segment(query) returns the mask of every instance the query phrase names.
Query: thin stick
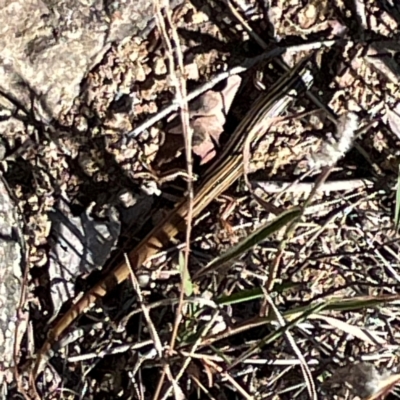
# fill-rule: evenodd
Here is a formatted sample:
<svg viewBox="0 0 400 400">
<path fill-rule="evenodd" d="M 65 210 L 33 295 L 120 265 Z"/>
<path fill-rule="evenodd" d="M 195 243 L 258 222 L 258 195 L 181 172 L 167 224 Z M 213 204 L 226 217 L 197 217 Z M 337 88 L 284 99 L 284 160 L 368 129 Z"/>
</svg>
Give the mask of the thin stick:
<svg viewBox="0 0 400 400">
<path fill-rule="evenodd" d="M 246 31 L 260 47 L 265 51 L 268 47 L 267 43 L 249 26 L 247 22 L 231 3 L 230 0 L 224 0 L 230 10 L 232 14 L 244 28 Z M 307 91 L 306 95 L 313 103 L 326 112 L 328 117 L 332 122 L 336 123 L 336 118 L 332 111 L 315 96 L 311 91 Z M 276 60 L 277 64 L 286 71 L 290 70 L 290 67 L 283 61 L 278 58 Z M 337 43 L 343 43 L 343 41 L 335 41 L 335 43 L 331 43 L 328 41 L 322 41 L 319 48 L 325 46 L 329 47 Z M 308 50 L 305 46 L 293 46 L 293 50 L 296 52 Z"/>
<path fill-rule="evenodd" d="M 290 182 L 276 181 L 264 181 L 252 180 L 251 183 L 256 190 L 259 189 L 266 193 L 280 193 L 281 191 L 290 192 L 311 192 L 314 183 L 310 182 L 299 182 L 292 185 Z M 364 179 L 348 179 L 346 180 L 340 180 L 328 181 L 321 185 L 320 190 L 324 192 L 330 192 L 349 191 L 364 188 L 370 188 L 374 186 L 372 180 Z"/>
<path fill-rule="evenodd" d="M 213 315 L 210 320 L 205 327 L 204 330 L 194 344 L 191 350 L 189 355 L 187 355 L 185 360 L 180 370 L 176 376 L 176 380 L 179 381 L 187 369 L 189 365 L 192 360 L 191 354 L 194 353 L 201 344 L 201 343 L 204 338 L 215 324 L 216 321 L 219 315 L 219 314 L 218 310 L 214 311 Z M 163 396 L 162 400 L 166 400 L 170 394 L 170 390 L 167 390 L 164 396 Z"/>
<path fill-rule="evenodd" d="M 317 49 L 323 47 L 330 47 L 341 42 L 336 40 L 328 40 L 330 41 L 314 42 L 299 46 L 299 45 L 283 47 L 277 47 L 272 50 L 266 51 L 259 56 L 247 59 L 240 65 L 234 67 L 229 70 L 216 75 L 208 82 L 204 84 L 189 94 L 185 99 L 188 103 L 193 100 L 205 92 L 211 89 L 216 85 L 231 76 L 243 73 L 261 62 L 266 60 L 275 58 L 287 52 L 297 53 L 306 49 Z M 125 134 L 129 137 L 136 137 L 146 130 L 172 113 L 178 110 L 180 106 L 176 99 L 171 104 L 155 115 L 151 117 L 136 128 Z M 286 67 L 286 71 L 290 68 Z"/>
<path fill-rule="evenodd" d="M 322 170 L 316 181 L 310 194 L 302 206 L 302 211 L 301 215 L 290 223 L 286 229 L 285 233 L 284 238 L 280 243 L 278 248 L 278 252 L 275 257 L 269 269 L 268 278 L 266 284 L 264 285 L 264 289 L 266 293 L 270 293 L 273 289 L 275 283 L 279 268 L 280 262 L 284 252 L 287 243 L 290 239 L 300 219 L 320 187 L 326 180 L 329 176 L 332 170 L 332 167 L 326 167 L 322 169 Z M 262 315 L 267 315 L 268 306 L 268 302 L 265 297 L 261 310 Z"/>
<path fill-rule="evenodd" d="M 306 385 L 310 396 L 312 400 L 317 400 L 317 397 L 315 383 L 312 374 L 304 357 L 296 343 L 291 333 L 289 328 L 285 331 L 284 335 L 288 341 L 294 352 L 297 355 Z M 281 327 L 286 327 L 287 323 L 282 315 L 274 303 L 271 297 L 268 293 L 264 293 L 269 304 L 274 313 L 276 318 L 278 322 Z"/>
<path fill-rule="evenodd" d="M 188 177 L 187 181 L 188 205 L 186 229 L 185 265 L 181 274 L 181 282 L 179 302 L 176 312 L 174 324 L 170 342 L 169 354 L 172 356 L 176 340 L 180 323 L 182 318 L 183 304 L 185 293 L 184 289 L 188 271 L 193 213 L 193 200 L 194 196 L 193 183 L 192 139 L 193 135 L 189 119 L 189 111 L 187 98 L 186 83 L 184 75 L 183 55 L 181 49 L 179 38 L 171 18 L 171 11 L 168 0 L 164 0 L 163 9 L 164 7 L 165 18 L 168 22 L 172 37 L 174 41 L 179 71 L 179 78 L 176 76 L 174 54 L 171 41 L 167 32 L 165 22 L 162 15 L 159 2 L 155 1 L 157 20 L 168 55 L 170 71 L 170 75 L 175 86 L 177 101 L 180 107 L 180 115 L 182 123 L 182 127 L 185 143 L 187 170 Z M 173 379 L 172 382 L 175 394 L 179 388 L 177 385 L 177 380 Z M 164 370 L 167 375 L 171 374 L 169 366 L 166 363 Z M 158 388 L 162 385 L 164 374 L 161 377 Z M 158 398 L 158 395 L 153 398 Z"/>
<path fill-rule="evenodd" d="M 171 11 L 167 0 L 165 0 L 164 8 L 165 12 L 175 44 L 176 56 L 178 61 L 178 65 L 180 76 L 178 80 L 174 70 L 174 59 L 172 50 L 172 46 L 164 26 L 162 26 L 162 32 L 164 39 L 169 51 L 169 55 L 171 74 L 175 83 L 178 98 L 180 105 L 182 126 L 185 142 L 187 173 L 188 177 L 187 181 L 188 203 L 188 209 L 186 223 L 186 238 L 184 267 L 181 273 L 181 282 L 179 302 L 176 313 L 173 332 L 172 333 L 170 343 L 170 353 L 172 354 L 176 340 L 179 326 L 182 318 L 183 307 L 185 292 L 185 283 L 187 279 L 188 272 L 191 237 L 191 233 L 193 216 L 193 200 L 194 196 L 193 181 L 192 137 L 193 133 L 189 119 L 189 109 L 187 99 L 186 83 L 184 73 L 183 56 L 179 39 L 177 32 L 170 15 Z"/>
</svg>

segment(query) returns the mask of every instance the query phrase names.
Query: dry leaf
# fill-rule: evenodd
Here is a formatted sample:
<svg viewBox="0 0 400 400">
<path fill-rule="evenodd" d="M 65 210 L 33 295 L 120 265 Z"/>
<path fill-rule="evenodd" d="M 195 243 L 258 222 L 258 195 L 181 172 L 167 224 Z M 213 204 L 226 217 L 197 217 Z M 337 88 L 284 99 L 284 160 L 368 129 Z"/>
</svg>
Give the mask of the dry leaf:
<svg viewBox="0 0 400 400">
<path fill-rule="evenodd" d="M 214 158 L 216 153 L 216 147 L 219 143 L 219 137 L 223 132 L 223 128 L 226 120 L 226 116 L 241 82 L 241 78 L 237 75 L 228 77 L 226 87 L 220 92 L 209 90 L 189 105 L 190 123 L 193 130 L 193 152 L 201 158 L 201 164 L 205 164 Z M 159 167 L 177 157 L 184 148 L 183 134 L 180 119 L 175 115 L 170 124 L 165 142 L 160 148 L 155 161 L 155 166 Z"/>
</svg>

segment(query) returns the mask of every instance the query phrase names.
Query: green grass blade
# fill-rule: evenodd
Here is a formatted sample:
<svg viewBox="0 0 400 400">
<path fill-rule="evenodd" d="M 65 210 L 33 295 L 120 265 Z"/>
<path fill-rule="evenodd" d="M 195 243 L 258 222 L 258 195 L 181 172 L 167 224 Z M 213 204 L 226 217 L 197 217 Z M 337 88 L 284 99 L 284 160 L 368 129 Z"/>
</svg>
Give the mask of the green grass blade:
<svg viewBox="0 0 400 400">
<path fill-rule="evenodd" d="M 319 312 L 324 308 L 324 304 L 315 304 L 317 305 L 310 306 L 309 309 L 305 310 L 299 315 L 297 315 L 293 320 L 287 321 L 286 325 L 277 329 L 266 336 L 245 352 L 231 364 L 228 368 L 229 371 L 232 368 L 245 360 L 255 353 L 259 349 L 283 336 L 285 332 L 292 328 L 298 324 L 305 321 L 311 315 Z"/>
<path fill-rule="evenodd" d="M 229 295 L 224 295 L 219 297 L 214 301 L 218 304 L 222 306 L 232 305 L 246 302 L 260 299 L 264 297 L 264 293 L 261 287 L 251 288 L 253 289 L 242 290 L 236 293 Z M 299 288 L 304 285 L 302 283 L 284 282 L 286 283 L 279 284 L 274 287 L 275 291 L 279 293 L 289 289 L 294 289 Z"/>
<path fill-rule="evenodd" d="M 191 279 L 190 274 L 186 267 L 185 262 L 185 257 L 183 252 L 179 252 L 179 268 L 181 276 L 183 283 L 184 291 L 186 296 L 192 296 L 193 292 L 193 284 Z"/>
<path fill-rule="evenodd" d="M 216 258 L 194 276 L 194 279 L 198 278 L 212 271 L 217 270 L 246 252 L 256 245 L 264 240 L 269 236 L 276 232 L 302 214 L 300 208 L 295 208 L 281 214 L 272 221 L 258 228 L 243 240 L 220 256 Z"/>
</svg>

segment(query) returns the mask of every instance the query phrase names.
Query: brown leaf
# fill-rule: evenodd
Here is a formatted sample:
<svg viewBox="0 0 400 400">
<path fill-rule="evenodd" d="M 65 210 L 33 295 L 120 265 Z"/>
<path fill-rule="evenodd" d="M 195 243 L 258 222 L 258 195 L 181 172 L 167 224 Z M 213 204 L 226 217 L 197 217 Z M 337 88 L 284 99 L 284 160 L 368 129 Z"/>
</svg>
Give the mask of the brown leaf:
<svg viewBox="0 0 400 400">
<path fill-rule="evenodd" d="M 212 160 L 216 154 L 216 147 L 219 143 L 219 138 L 223 131 L 223 127 L 225 123 L 227 114 L 241 82 L 241 78 L 236 75 L 228 78 L 225 88 L 220 92 L 209 90 L 189 105 L 190 123 L 193 133 L 193 152 L 201 158 L 201 164 L 205 164 Z M 176 115 L 167 128 L 166 141 L 160 148 L 155 163 L 157 167 L 170 161 L 183 149 L 182 129 L 179 118 Z M 180 135 L 179 141 L 172 135 Z"/>
<path fill-rule="evenodd" d="M 193 152 L 201 158 L 201 164 L 205 164 L 214 158 L 216 153 L 215 148 L 215 143 L 219 143 L 219 137 L 223 131 L 218 117 L 214 115 L 209 115 L 211 116 L 206 116 L 197 118 L 192 124 L 193 132 Z"/>
</svg>

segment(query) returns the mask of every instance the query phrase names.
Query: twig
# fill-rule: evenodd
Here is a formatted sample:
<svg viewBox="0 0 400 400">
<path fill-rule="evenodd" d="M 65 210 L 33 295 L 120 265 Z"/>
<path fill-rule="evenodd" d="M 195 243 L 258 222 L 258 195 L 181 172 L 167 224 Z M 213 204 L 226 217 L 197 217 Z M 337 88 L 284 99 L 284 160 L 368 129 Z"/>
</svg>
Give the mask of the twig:
<svg viewBox="0 0 400 400">
<path fill-rule="evenodd" d="M 175 27 L 171 19 L 171 11 L 169 7 L 168 0 L 164 0 L 165 2 L 164 6 L 166 15 L 175 45 L 176 55 L 178 62 L 179 73 L 180 75 L 178 80 L 173 69 L 174 65 L 172 46 L 164 26 L 163 35 L 165 35 L 164 39 L 169 49 L 169 57 L 171 70 L 170 72 L 174 80 L 180 105 L 182 126 L 185 143 L 186 160 L 188 177 L 187 182 L 188 209 L 186 223 L 186 239 L 184 267 L 181 276 L 181 283 L 179 303 L 177 308 L 173 331 L 171 336 L 170 345 L 170 352 L 173 352 L 177 336 L 179 326 L 182 316 L 185 291 L 185 283 L 188 275 L 191 235 L 193 215 L 193 199 L 194 195 L 193 182 L 193 170 L 192 147 L 193 132 L 190 125 L 189 114 L 189 109 L 187 100 L 187 93 L 182 51 L 179 38 Z"/>
<path fill-rule="evenodd" d="M 68 362 L 73 363 L 80 362 L 92 359 L 101 358 L 111 355 L 120 354 L 128 351 L 135 351 L 150 345 L 154 343 L 152 339 L 149 339 L 142 342 L 131 344 L 132 343 L 125 344 L 107 349 L 100 351 L 96 351 L 77 355 L 68 357 Z M 147 309 L 151 309 L 148 307 L 147 305 Z"/>
<path fill-rule="evenodd" d="M 163 347 L 161 341 L 152 321 L 149 313 L 149 309 L 147 307 L 144 303 L 144 300 L 141 291 L 139 283 L 131 266 L 129 258 L 125 253 L 125 259 L 130 269 L 130 275 L 132 284 L 137 296 L 138 304 L 139 302 L 144 317 L 147 323 L 150 335 L 153 341 L 155 349 L 156 349 L 159 357 L 161 359 L 163 355 Z"/>
<path fill-rule="evenodd" d="M 315 385 L 312 374 L 303 355 L 297 345 L 289 329 L 287 329 L 284 334 L 290 345 L 292 349 L 297 356 L 300 363 L 301 368 L 311 400 L 317 400 L 317 397 Z M 279 311 L 268 293 L 264 293 L 269 304 L 274 313 L 276 318 L 278 322 L 281 327 L 285 327 L 287 324 L 284 318 Z"/>
<path fill-rule="evenodd" d="M 191 354 L 194 353 L 201 344 L 201 343 L 204 338 L 208 333 L 213 326 L 216 320 L 219 315 L 219 311 L 214 311 L 213 315 L 210 320 L 205 327 L 204 330 L 200 336 L 196 341 L 192 347 L 190 354 L 186 357 L 185 361 L 182 366 L 176 377 L 176 380 L 179 381 L 183 374 L 186 370 L 188 368 L 189 364 L 192 359 Z M 168 389 L 162 400 L 166 400 L 168 398 L 170 390 L 168 392 Z"/>
<path fill-rule="evenodd" d="M 183 302 L 185 294 L 185 283 L 187 279 L 190 249 L 190 243 L 193 214 L 193 198 L 194 196 L 193 187 L 192 134 L 189 118 L 189 111 L 187 97 L 186 83 L 184 74 L 183 55 L 181 49 L 179 38 L 171 18 L 171 11 L 168 0 L 164 0 L 163 6 L 165 15 L 165 19 L 163 18 L 159 1 L 155 2 L 157 20 L 166 49 L 169 61 L 170 75 L 176 90 L 176 98 L 180 108 L 180 114 L 185 142 L 185 146 L 187 170 L 188 177 L 187 181 L 188 205 L 186 229 L 185 265 L 181 274 L 181 284 L 179 302 L 176 312 L 174 324 L 170 342 L 169 355 L 173 353 L 180 323 L 182 318 L 183 306 Z M 165 21 L 167 21 L 175 44 L 175 51 L 179 73 L 179 79 L 175 71 L 175 65 L 174 52 L 170 38 L 167 32 Z M 177 384 L 178 378 L 172 380 L 175 396 L 179 388 Z M 166 363 L 164 370 L 167 375 L 171 374 L 169 366 Z M 160 388 L 163 382 L 164 372 L 160 379 L 158 387 Z M 157 391 L 154 399 L 158 398 Z"/>
<path fill-rule="evenodd" d="M 163 353 L 163 347 L 161 341 L 153 323 L 150 316 L 148 308 L 145 306 L 139 283 L 131 266 L 129 258 L 125 252 L 124 256 L 127 264 L 130 269 L 130 275 L 132 284 L 137 296 L 138 301 L 142 309 L 142 312 L 147 323 L 147 326 L 155 348 L 158 354 L 158 356 L 162 361 Z M 164 370 L 174 389 L 175 393 L 181 393 L 181 389 L 179 387 L 177 382 L 174 378 L 169 366 L 166 362 Z"/>
<path fill-rule="evenodd" d="M 208 82 L 204 84 L 186 96 L 185 100 L 189 102 L 196 98 L 205 92 L 211 89 L 216 85 L 231 76 L 243 73 L 261 62 L 266 60 L 275 58 L 287 52 L 296 53 L 302 51 L 306 48 L 309 50 L 323 47 L 324 46 L 329 47 L 341 42 L 335 40 L 315 42 L 299 46 L 299 45 L 283 47 L 276 47 L 272 50 L 266 51 L 259 56 L 247 59 L 240 65 L 232 68 L 228 71 L 222 72 L 216 75 Z M 141 124 L 137 128 L 125 134 L 129 137 L 136 137 L 170 114 L 178 110 L 180 105 L 175 99 L 170 105 L 158 113 Z M 289 70 L 288 66 L 285 70 Z"/>
<path fill-rule="evenodd" d="M 218 365 L 210 360 L 207 360 L 207 364 L 210 366 L 221 375 L 221 377 L 226 379 L 240 394 L 244 399 L 249 400 L 253 400 L 254 398 L 255 397 L 249 395 L 236 381 L 228 372 L 224 372 L 224 370 Z"/>
<path fill-rule="evenodd" d="M 300 182 L 292 185 L 290 182 L 276 181 L 264 181 L 252 180 L 251 185 L 256 189 L 258 188 L 266 193 L 278 193 L 282 191 L 289 192 L 311 192 L 314 183 L 310 182 Z M 362 179 L 349 179 L 347 180 L 339 180 L 324 182 L 320 187 L 320 191 L 324 192 L 328 192 L 349 191 L 361 188 L 370 188 L 374 186 L 372 180 Z"/>
</svg>

